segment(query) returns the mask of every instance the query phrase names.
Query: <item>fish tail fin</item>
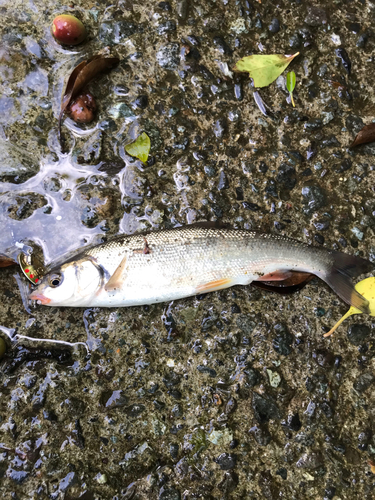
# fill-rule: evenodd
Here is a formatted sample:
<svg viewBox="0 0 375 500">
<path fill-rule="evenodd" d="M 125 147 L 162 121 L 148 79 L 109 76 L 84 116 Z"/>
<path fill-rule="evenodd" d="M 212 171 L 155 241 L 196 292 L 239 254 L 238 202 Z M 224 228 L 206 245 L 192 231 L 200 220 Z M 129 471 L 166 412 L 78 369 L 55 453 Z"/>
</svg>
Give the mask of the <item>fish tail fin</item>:
<svg viewBox="0 0 375 500">
<path fill-rule="evenodd" d="M 369 303 L 362 295 L 357 292 L 351 279 L 374 270 L 375 265 L 365 259 L 340 252 L 330 252 L 334 259 L 333 265 L 329 271 L 319 276 L 330 286 L 341 299 L 349 305 L 353 306 L 365 313 L 370 314 Z"/>
</svg>

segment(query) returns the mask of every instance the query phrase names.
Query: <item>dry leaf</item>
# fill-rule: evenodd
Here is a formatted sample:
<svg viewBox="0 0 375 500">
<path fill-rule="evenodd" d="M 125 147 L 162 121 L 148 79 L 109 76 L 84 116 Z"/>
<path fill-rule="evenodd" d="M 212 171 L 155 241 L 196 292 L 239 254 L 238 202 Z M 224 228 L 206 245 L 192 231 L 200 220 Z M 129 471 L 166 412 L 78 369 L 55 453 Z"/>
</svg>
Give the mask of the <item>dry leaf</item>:
<svg viewBox="0 0 375 500">
<path fill-rule="evenodd" d="M 3 267 L 7 267 L 15 264 L 16 262 L 11 258 L 3 254 L 0 254 L 0 268 Z"/>
<path fill-rule="evenodd" d="M 61 132 L 61 122 L 67 108 L 71 102 L 89 82 L 99 75 L 107 70 L 111 69 L 119 63 L 119 59 L 115 57 L 108 58 L 100 55 L 96 55 L 89 59 L 90 60 L 83 61 L 74 69 L 69 78 L 66 87 L 62 101 L 59 119 L 59 136 Z"/>
<path fill-rule="evenodd" d="M 350 147 L 351 148 L 361 144 L 373 142 L 375 141 L 375 123 L 370 123 L 369 125 L 365 125 L 357 135 L 354 140 Z"/>
</svg>

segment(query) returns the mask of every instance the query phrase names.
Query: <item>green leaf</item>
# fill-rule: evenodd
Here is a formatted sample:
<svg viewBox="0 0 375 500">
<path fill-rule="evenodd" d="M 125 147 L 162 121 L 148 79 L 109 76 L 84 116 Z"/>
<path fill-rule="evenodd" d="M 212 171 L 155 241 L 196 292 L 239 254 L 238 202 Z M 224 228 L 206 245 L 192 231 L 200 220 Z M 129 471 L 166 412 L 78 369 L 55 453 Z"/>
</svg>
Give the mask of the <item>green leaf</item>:
<svg viewBox="0 0 375 500">
<path fill-rule="evenodd" d="M 299 55 L 299 51 L 296 54 L 289 56 L 279 54 L 246 56 L 237 62 L 234 69 L 241 72 L 249 72 L 250 77 L 253 78 L 255 87 L 264 87 L 270 85 L 286 68 L 295 57 Z"/>
<path fill-rule="evenodd" d="M 134 142 L 127 145 L 125 147 L 126 152 L 132 156 L 136 157 L 145 163 L 147 161 L 151 145 L 150 139 L 144 131 Z"/>
<path fill-rule="evenodd" d="M 286 83 L 287 90 L 291 93 L 293 92 L 296 84 L 296 77 L 295 72 L 291 71 L 293 72 L 288 72 L 287 76 Z"/>
</svg>

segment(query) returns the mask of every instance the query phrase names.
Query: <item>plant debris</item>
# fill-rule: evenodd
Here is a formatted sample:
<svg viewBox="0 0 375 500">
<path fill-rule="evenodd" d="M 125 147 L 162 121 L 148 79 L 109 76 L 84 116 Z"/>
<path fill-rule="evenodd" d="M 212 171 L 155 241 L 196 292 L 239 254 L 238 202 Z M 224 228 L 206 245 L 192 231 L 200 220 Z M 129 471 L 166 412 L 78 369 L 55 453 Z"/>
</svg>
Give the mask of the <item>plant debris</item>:
<svg viewBox="0 0 375 500">
<path fill-rule="evenodd" d="M 0 268 L 5 267 L 11 266 L 17 263 L 11 258 L 3 254 L 0 254 Z"/>
<path fill-rule="evenodd" d="M 365 125 L 356 136 L 354 140 L 350 146 L 350 148 L 352 148 L 361 144 L 369 143 L 375 141 L 375 123 L 370 123 L 369 125 Z"/>
<path fill-rule="evenodd" d="M 147 161 L 151 145 L 150 138 L 144 131 L 134 142 L 126 145 L 125 148 L 126 152 L 130 155 L 138 158 L 144 163 Z"/>
<path fill-rule="evenodd" d="M 61 137 L 61 122 L 64 115 L 71 103 L 94 78 L 113 68 L 119 63 L 119 59 L 116 57 L 105 57 L 101 55 L 96 55 L 89 59 L 81 62 L 73 71 L 70 76 L 67 83 L 62 101 L 58 124 L 59 132 L 59 137 Z"/>
<path fill-rule="evenodd" d="M 247 56 L 238 61 L 235 66 L 235 71 L 248 72 L 251 78 L 253 79 L 255 88 L 266 87 L 276 80 L 287 67 L 293 59 L 299 55 L 299 51 L 296 54 L 288 56 L 288 55 L 275 54 L 267 55 L 255 55 Z"/>
<path fill-rule="evenodd" d="M 355 285 L 355 289 L 369 301 L 370 316 L 375 316 L 375 277 L 370 277 L 361 281 Z M 333 334 L 340 324 L 347 318 L 352 315 L 359 314 L 363 312 L 353 306 L 352 305 L 347 312 L 336 324 L 328 333 L 324 334 L 324 337 L 327 337 Z"/>
<path fill-rule="evenodd" d="M 286 85 L 287 89 L 289 92 L 291 100 L 293 107 L 295 107 L 295 101 L 294 103 L 293 93 L 296 83 L 296 77 L 295 72 L 291 71 L 293 72 L 288 72 L 286 81 Z"/>
</svg>

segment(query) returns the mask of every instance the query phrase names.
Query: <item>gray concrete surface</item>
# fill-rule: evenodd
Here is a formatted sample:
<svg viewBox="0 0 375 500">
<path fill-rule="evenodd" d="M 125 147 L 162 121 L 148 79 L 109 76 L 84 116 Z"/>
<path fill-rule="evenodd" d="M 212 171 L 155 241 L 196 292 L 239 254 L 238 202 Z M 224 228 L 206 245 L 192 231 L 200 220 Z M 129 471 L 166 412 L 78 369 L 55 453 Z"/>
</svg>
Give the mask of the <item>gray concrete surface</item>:
<svg viewBox="0 0 375 500">
<path fill-rule="evenodd" d="M 43 248 L 46 260 L 53 261 L 65 252 L 112 234 L 219 219 L 239 227 L 260 229 L 375 259 L 374 143 L 351 150 L 347 148 L 360 128 L 374 119 L 374 5 L 367 1 L 316 2 L 313 8 L 303 1 L 256 1 L 98 2 L 78 1 L 70 9 L 50 1 L 6 1 L 1 2 L 0 89 L 0 252 L 16 252 L 16 241 Z M 240 287 L 164 305 L 115 310 L 31 308 L 31 315 L 24 308 L 14 269 L 1 269 L 0 325 L 31 337 L 87 342 L 91 350 L 21 342 L 3 356 L 0 377 L 0 491 L 3 499 L 166 499 L 374 499 L 374 478 L 368 462 L 375 459 L 374 414 L 374 321 L 362 315 L 346 321 L 331 339 L 321 337 L 348 308 L 318 279 L 296 294 L 283 296 Z M 66 119 L 63 129 L 70 153 L 62 154 L 57 139 L 57 119 L 64 82 L 77 62 L 99 51 L 120 57 L 120 67 L 90 86 L 100 109 L 92 125 L 78 126 Z M 259 93 L 270 110 L 265 117 L 255 103 L 248 75 L 231 73 L 235 61 L 251 53 L 289 53 L 301 52 L 291 67 L 296 73 L 295 108 L 288 102 L 284 76 Z M 71 51 L 57 45 L 49 31 L 54 15 L 68 11 L 78 14 L 90 31 L 87 42 Z M 148 132 L 152 143 L 151 157 L 146 167 L 124 155 L 123 146 L 142 131 Z M 336 54 L 337 48 L 345 48 L 351 63 L 350 76 Z"/>
</svg>

